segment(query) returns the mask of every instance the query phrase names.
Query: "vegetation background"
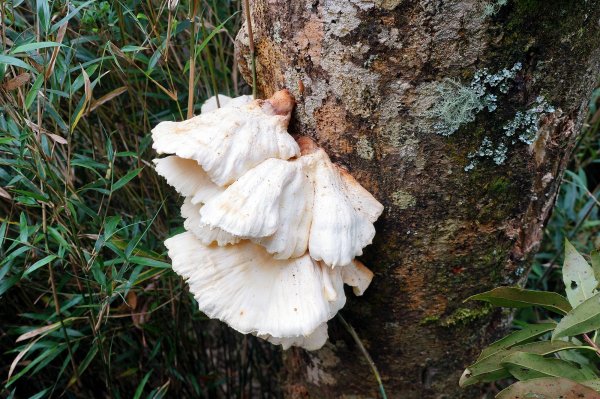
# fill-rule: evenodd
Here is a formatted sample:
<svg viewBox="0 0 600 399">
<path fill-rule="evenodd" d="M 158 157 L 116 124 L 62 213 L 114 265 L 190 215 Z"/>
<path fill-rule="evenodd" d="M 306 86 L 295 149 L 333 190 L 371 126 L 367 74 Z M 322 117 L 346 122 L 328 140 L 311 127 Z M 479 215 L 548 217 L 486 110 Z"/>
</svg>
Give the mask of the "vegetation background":
<svg viewBox="0 0 600 399">
<path fill-rule="evenodd" d="M 163 1 L 120 0 L 112 1 L 13 0 L 0 2 L 2 49 L 0 53 L 0 381 L 0 397 L 16 398 L 71 397 L 157 398 L 166 397 L 278 397 L 279 350 L 252 337 L 243 337 L 200 314 L 181 279 L 170 270 L 162 241 L 180 230 L 179 197 L 153 172 L 150 129 L 161 120 L 181 120 L 198 111 L 203 101 L 217 92 L 236 96 L 250 90 L 240 79 L 233 54 L 233 39 L 241 23 L 240 1 L 215 0 Z M 600 146 L 600 90 L 596 90 L 590 102 L 590 117 L 565 178 L 543 245 L 526 283 L 532 288 L 562 291 L 560 271 L 565 236 L 584 254 L 599 246 Z M 532 311 L 520 311 L 515 323 L 539 319 Z"/>
</svg>

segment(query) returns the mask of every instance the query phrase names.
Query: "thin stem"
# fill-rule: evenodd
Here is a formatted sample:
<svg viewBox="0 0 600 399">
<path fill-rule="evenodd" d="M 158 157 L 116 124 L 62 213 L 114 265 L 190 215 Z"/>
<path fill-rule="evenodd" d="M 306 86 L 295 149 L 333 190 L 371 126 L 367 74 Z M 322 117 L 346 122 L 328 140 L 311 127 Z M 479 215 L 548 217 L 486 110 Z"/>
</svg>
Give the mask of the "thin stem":
<svg viewBox="0 0 600 399">
<path fill-rule="evenodd" d="M 249 0 L 244 0 L 244 4 L 249 41 L 249 45 L 251 61 L 252 79 L 252 94 L 254 99 L 258 98 L 257 97 L 256 72 L 256 71 L 254 40 L 251 19 L 251 14 Z"/>
<path fill-rule="evenodd" d="M 196 50 L 196 21 L 197 1 L 193 0 L 193 4 L 190 5 L 191 9 L 191 13 L 190 18 L 192 22 L 192 29 L 190 41 L 190 57 L 189 70 L 188 89 L 187 120 L 193 117 L 194 92 L 195 72 Z"/>
<path fill-rule="evenodd" d="M 368 352 L 362 343 L 356 332 L 351 325 L 346 322 L 346 321 L 340 313 L 338 313 L 338 317 L 344 327 L 345 327 L 352 337 L 361 351 L 372 371 L 378 384 L 378 385 L 382 399 L 387 399 L 387 397 L 383 384 L 381 377 L 375 364 Z"/>
</svg>

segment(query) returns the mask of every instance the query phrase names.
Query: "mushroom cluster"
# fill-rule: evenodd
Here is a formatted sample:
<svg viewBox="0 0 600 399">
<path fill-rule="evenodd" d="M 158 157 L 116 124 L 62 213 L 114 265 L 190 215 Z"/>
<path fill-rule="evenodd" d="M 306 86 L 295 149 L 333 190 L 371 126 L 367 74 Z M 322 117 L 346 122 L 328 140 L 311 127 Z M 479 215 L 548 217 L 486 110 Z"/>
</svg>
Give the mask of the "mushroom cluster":
<svg viewBox="0 0 600 399">
<path fill-rule="evenodd" d="M 174 270 L 186 280 L 201 310 L 209 317 L 219 319 L 240 332 L 252 334 L 284 347 L 297 346 L 312 350 L 322 347 L 327 339 L 327 323 L 345 304 L 344 284 L 352 286 L 356 295 L 362 295 L 373 277 L 372 272 L 356 259 L 375 236 L 374 224 L 384 207 L 346 171 L 331 161 L 325 151 L 305 136 L 296 140 L 286 131 L 295 101 L 286 89 L 265 100 L 253 100 L 248 96 L 233 98 L 219 95 L 220 108 L 214 96 L 204 104 L 199 115 L 181 122 L 161 122 L 152 130 L 153 148 L 165 157 L 154 160 L 157 172 L 185 198 L 181 210 L 186 231 L 164 241 Z"/>
</svg>

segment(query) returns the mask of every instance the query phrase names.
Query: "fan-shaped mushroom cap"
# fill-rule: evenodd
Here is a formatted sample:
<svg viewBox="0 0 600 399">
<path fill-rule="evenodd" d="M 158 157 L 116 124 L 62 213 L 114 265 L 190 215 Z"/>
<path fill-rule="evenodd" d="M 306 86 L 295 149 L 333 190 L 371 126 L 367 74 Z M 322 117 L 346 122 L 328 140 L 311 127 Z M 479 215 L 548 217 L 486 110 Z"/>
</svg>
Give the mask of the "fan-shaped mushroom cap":
<svg viewBox="0 0 600 399">
<path fill-rule="evenodd" d="M 362 254 L 362 248 L 371 243 L 375 233 L 373 223 L 382 212 L 383 206 L 347 172 L 331 162 L 326 153 L 306 138 L 299 140 L 304 154 L 298 159 L 290 161 L 270 159 L 250 170 L 221 194 L 214 197 L 201 210 L 202 222 L 239 237 L 248 238 L 262 245 L 279 260 L 303 255 L 307 247 L 315 260 L 321 260 L 332 267 L 348 265 L 357 256 Z"/>
<path fill-rule="evenodd" d="M 255 100 L 239 107 L 227 106 L 202 114 L 181 122 L 161 122 L 152 130 L 153 148 L 159 153 L 174 154 L 182 158 L 194 160 L 200 164 L 213 182 L 220 186 L 231 184 L 251 168 L 270 158 L 288 159 L 299 155 L 299 147 L 292 137 L 286 132 L 294 101 L 287 90 L 282 90 L 267 100 Z"/>
<path fill-rule="evenodd" d="M 204 203 L 209 199 L 221 193 L 225 190 L 212 182 L 206 173 L 195 161 L 174 156 L 169 156 L 164 158 L 154 160 L 156 172 L 161 176 L 164 177 L 169 185 L 173 186 L 178 193 L 186 197 L 191 197 L 191 202 L 195 204 L 200 202 Z"/>
<path fill-rule="evenodd" d="M 262 245 L 278 259 L 302 256 L 306 251 L 312 205 L 312 185 L 303 172 L 301 163 L 296 161 L 290 162 L 277 159 L 269 159 L 250 170 L 221 194 L 208 201 L 201 211 L 202 221 L 212 227 L 219 228 L 233 235 L 252 239 Z"/>
<path fill-rule="evenodd" d="M 205 101 L 201 108 L 201 113 L 204 114 L 216 110 L 216 109 L 226 107 L 239 108 L 248 103 L 252 102 L 252 96 L 246 95 L 241 96 L 233 98 L 225 95 L 220 94 L 218 95 L 219 101 L 219 105 L 217 105 L 216 96 L 211 97 Z"/>
<path fill-rule="evenodd" d="M 313 212 L 308 246 L 311 257 L 333 267 L 338 266 L 344 266 L 350 264 L 355 257 L 362 254 L 362 249 L 371 243 L 375 233 L 373 223 L 383 211 L 383 206 L 348 173 L 331 162 L 324 150 L 311 146 L 310 151 L 303 153 L 302 157 L 311 168 L 314 192 Z M 306 147 L 304 138 L 300 143 L 304 151 Z"/>
<path fill-rule="evenodd" d="M 353 293 L 357 296 L 362 296 L 370 284 L 374 275 L 372 271 L 365 266 L 362 262 L 355 260 L 347 267 L 341 268 L 342 279 L 344 283 L 352 287 L 353 287 Z"/>
<path fill-rule="evenodd" d="M 355 260 L 348 266 L 341 268 L 332 269 L 323 264 L 323 267 L 329 271 L 331 277 L 331 281 L 336 283 L 336 289 L 342 292 L 343 288 L 340 283 L 340 275 L 343 283 L 353 287 L 354 295 L 361 296 L 368 287 L 374 274 L 365 266 L 360 262 Z M 262 335 L 260 337 L 276 345 L 281 345 L 284 350 L 288 349 L 292 346 L 302 347 L 307 350 L 316 350 L 321 348 L 327 340 L 328 336 L 328 330 L 326 322 L 317 327 L 312 333 L 306 336 L 285 337 L 285 338 Z M 345 305 L 345 296 L 339 296 L 334 300 L 330 302 L 330 320 Z"/>
<path fill-rule="evenodd" d="M 308 256 L 287 260 L 276 260 L 261 247 L 248 241 L 231 246 L 204 246 L 191 232 L 184 232 L 165 241 L 174 270 L 186 279 L 202 311 L 210 317 L 220 319 L 235 329 L 243 333 L 252 333 L 282 338 L 290 337 L 307 336 L 314 332 L 317 327 L 328 320 L 332 315 L 331 302 L 337 304 L 334 313 L 342 306 L 345 300 L 343 290 L 338 289 L 342 285 L 341 274 L 333 274 L 337 281 L 331 281 L 332 275 L 327 267 L 322 267 Z"/>
<path fill-rule="evenodd" d="M 310 334 L 306 336 L 300 336 L 284 338 L 274 337 L 267 335 L 258 336 L 275 345 L 281 345 L 282 349 L 286 350 L 293 346 L 300 347 L 310 351 L 321 349 L 328 339 L 328 330 L 327 323 L 322 323 Z"/>
<path fill-rule="evenodd" d="M 188 231 L 192 232 L 200 241 L 203 245 L 209 245 L 215 242 L 220 246 L 231 244 L 235 244 L 239 242 L 241 238 L 228 233 L 218 228 L 212 228 L 201 221 L 200 212 L 203 204 L 194 204 L 189 197 L 186 197 L 181 208 L 181 214 L 184 219 L 184 228 Z"/>
</svg>

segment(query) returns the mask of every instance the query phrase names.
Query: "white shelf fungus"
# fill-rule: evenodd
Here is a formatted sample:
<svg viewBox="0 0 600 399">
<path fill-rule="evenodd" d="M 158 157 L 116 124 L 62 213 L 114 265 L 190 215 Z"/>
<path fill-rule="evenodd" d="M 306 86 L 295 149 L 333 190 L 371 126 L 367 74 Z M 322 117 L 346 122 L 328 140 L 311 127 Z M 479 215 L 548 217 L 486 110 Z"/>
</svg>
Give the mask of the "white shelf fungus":
<svg viewBox="0 0 600 399">
<path fill-rule="evenodd" d="M 327 341 L 327 323 L 345 304 L 344 284 L 352 286 L 356 295 L 362 295 L 372 281 L 373 273 L 355 258 L 373 239 L 375 232 L 373 224 L 383 211 L 383 206 L 346 171 L 332 162 L 324 151 L 308 138 L 293 139 L 286 131 L 294 101 L 286 89 L 267 100 L 251 100 L 249 96 L 234 98 L 219 95 L 220 109 L 214 96 L 202 106 L 202 114 L 184 122 L 161 122 L 151 133 L 158 153 L 174 154 L 155 161 L 157 172 L 185 198 L 181 210 L 186 231 L 165 241 L 174 270 L 186 280 L 202 311 L 210 317 L 221 320 L 242 333 L 250 333 L 282 347 L 299 346 L 309 350 L 319 349 Z"/>
<path fill-rule="evenodd" d="M 294 102 L 287 90 L 282 90 L 267 100 L 255 100 L 250 102 L 231 100 L 222 107 L 181 122 L 162 121 L 152 130 L 153 148 L 160 154 L 173 154 L 182 158 L 194 160 L 201 165 L 213 182 L 220 186 L 231 184 L 249 169 L 270 158 L 288 159 L 299 155 L 298 145 L 287 132 L 287 128 Z"/>
</svg>

